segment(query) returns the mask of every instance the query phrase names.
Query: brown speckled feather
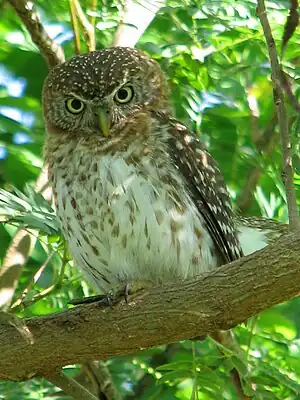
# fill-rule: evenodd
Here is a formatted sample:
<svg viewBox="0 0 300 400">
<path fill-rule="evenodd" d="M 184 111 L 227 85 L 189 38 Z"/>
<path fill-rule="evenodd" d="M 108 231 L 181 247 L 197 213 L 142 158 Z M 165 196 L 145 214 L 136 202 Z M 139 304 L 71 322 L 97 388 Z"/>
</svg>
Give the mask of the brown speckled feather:
<svg viewBox="0 0 300 400">
<path fill-rule="evenodd" d="M 199 138 L 194 134 L 188 131 L 186 127 L 174 119 L 170 119 L 170 126 L 171 135 L 170 144 L 170 154 L 182 175 L 183 175 L 192 198 L 199 211 L 203 216 L 209 231 L 224 263 L 230 262 L 242 256 L 242 251 L 237 237 L 229 195 L 222 175 L 215 161 L 205 149 Z"/>
</svg>

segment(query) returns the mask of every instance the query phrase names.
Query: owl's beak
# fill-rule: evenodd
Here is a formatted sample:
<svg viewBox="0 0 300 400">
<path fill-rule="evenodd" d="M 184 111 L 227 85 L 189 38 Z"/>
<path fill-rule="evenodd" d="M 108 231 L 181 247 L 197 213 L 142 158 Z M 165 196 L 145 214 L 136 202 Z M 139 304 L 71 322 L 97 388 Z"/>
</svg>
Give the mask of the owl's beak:
<svg viewBox="0 0 300 400">
<path fill-rule="evenodd" d="M 98 112 L 99 124 L 101 130 L 104 136 L 107 137 L 110 135 L 110 124 L 109 115 L 104 108 L 99 108 Z"/>
</svg>

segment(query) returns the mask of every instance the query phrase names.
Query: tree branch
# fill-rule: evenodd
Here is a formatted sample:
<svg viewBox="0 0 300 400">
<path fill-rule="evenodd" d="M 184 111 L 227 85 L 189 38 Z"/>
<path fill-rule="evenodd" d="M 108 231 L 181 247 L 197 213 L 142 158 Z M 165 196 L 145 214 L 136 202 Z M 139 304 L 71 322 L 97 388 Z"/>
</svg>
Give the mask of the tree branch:
<svg viewBox="0 0 300 400">
<path fill-rule="evenodd" d="M 97 400 L 97 397 L 92 394 L 80 384 L 70 377 L 66 375 L 61 371 L 57 371 L 50 374 L 47 374 L 43 377 L 45 378 L 54 385 L 62 389 L 63 389 L 64 393 L 71 396 L 75 400 Z"/>
<path fill-rule="evenodd" d="M 24 230 L 20 229 L 16 234 L 13 239 L 8 249 L 1 268 L 0 273 L 0 309 L 6 310 L 10 307 L 12 299 L 20 277 L 22 270 L 24 266 L 27 262 L 30 255 L 34 247 L 36 241 L 35 237 Z"/>
<path fill-rule="evenodd" d="M 36 235 L 30 233 L 25 229 L 18 230 L 11 243 L 7 251 L 3 261 L 3 264 L 0 271 L 0 309 L 4 310 L 8 310 L 9 308 L 23 268 L 26 264 L 35 245 L 36 241 Z M 35 188 L 37 192 L 42 191 L 45 198 L 50 201 L 52 194 L 52 190 L 45 186 L 48 181 L 47 169 L 45 167 L 41 172 L 36 182 Z"/>
<path fill-rule="evenodd" d="M 152 374 L 147 371 L 144 374 L 132 389 L 133 394 L 128 394 L 123 400 L 134 400 L 138 399 L 143 395 L 146 390 L 156 384 L 156 379 L 153 373 Z M 178 351 L 180 344 L 169 344 L 163 351 L 157 354 L 154 354 L 148 364 L 151 368 L 155 369 L 159 366 L 166 364 L 170 361 L 171 356 Z M 163 390 L 163 383 L 157 388 Z"/>
<path fill-rule="evenodd" d="M 283 166 L 282 171 L 283 181 L 285 185 L 290 228 L 292 230 L 296 230 L 300 229 L 300 222 L 298 208 L 293 180 L 292 154 L 291 147 L 291 141 L 286 114 L 286 107 L 285 109 L 283 90 L 281 84 L 281 70 L 275 43 L 267 16 L 264 0 L 257 0 L 257 14 L 260 20 L 264 33 L 267 45 L 271 65 L 272 79 L 274 91 L 274 99 L 279 125 L 282 147 Z"/>
<path fill-rule="evenodd" d="M 50 37 L 43 26 L 41 22 L 39 14 L 38 14 L 34 5 L 31 1 L 23 0 L 8 0 L 11 5 L 15 10 L 21 20 L 28 30 L 31 36 L 32 41 L 36 44 L 47 63 L 48 67 L 52 67 L 65 61 L 64 53 L 61 46 L 55 43 Z"/>
<path fill-rule="evenodd" d="M 116 388 L 112 380 L 112 377 L 108 368 L 103 361 L 95 361 L 94 363 L 90 362 L 83 365 L 83 369 L 86 371 L 86 375 L 89 379 L 92 384 L 93 388 L 93 392 L 97 394 L 99 399 L 105 398 L 107 400 L 121 400 L 121 397 Z"/>
<path fill-rule="evenodd" d="M 74 5 L 76 15 L 83 29 L 83 32 L 84 36 L 88 49 L 89 52 L 94 51 L 96 48 L 95 30 L 94 26 L 88 19 L 82 9 L 79 0 L 73 0 L 73 7 Z"/>
<path fill-rule="evenodd" d="M 124 12 L 121 23 L 120 23 L 116 32 L 113 39 L 112 46 L 119 46 L 134 47 L 161 8 L 166 4 L 166 0 L 155 0 L 147 1 L 143 0 L 139 1 L 126 0 L 124 7 Z"/>
<path fill-rule="evenodd" d="M 30 341 L 11 324 L 0 325 L 1 356 L 0 361 L 0 379 L 22 380 L 49 374 L 54 370 L 67 364 L 84 363 L 94 359 L 105 359 L 113 356 L 137 353 L 142 348 L 165 344 L 207 334 L 220 329 L 227 330 L 267 308 L 298 295 L 300 284 L 299 249 L 300 233 L 296 231 L 279 239 L 276 244 L 201 276 L 198 280 L 178 283 L 161 288 L 154 288 L 146 292 L 128 304 L 121 303 L 113 307 L 103 309 L 97 304 L 84 305 L 59 313 L 22 320 L 31 336 Z M 18 361 L 22 353 L 22 364 Z"/>
<path fill-rule="evenodd" d="M 81 53 L 81 45 L 80 38 L 79 25 L 77 19 L 76 9 L 74 0 L 69 0 L 70 11 L 71 21 L 73 29 L 74 35 L 74 40 L 75 52 L 77 55 Z"/>
</svg>

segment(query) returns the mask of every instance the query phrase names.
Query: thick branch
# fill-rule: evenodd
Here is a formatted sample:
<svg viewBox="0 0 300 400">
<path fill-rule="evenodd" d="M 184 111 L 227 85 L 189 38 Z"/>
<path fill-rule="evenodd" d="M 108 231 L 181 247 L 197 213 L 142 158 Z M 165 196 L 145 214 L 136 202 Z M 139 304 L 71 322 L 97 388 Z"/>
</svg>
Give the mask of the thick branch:
<svg viewBox="0 0 300 400">
<path fill-rule="evenodd" d="M 8 0 L 29 32 L 33 42 L 36 44 L 46 61 L 48 66 L 52 67 L 65 61 L 65 59 L 63 51 L 61 47 L 57 44 L 50 38 L 41 22 L 40 18 L 36 10 L 34 5 L 31 1 L 23 0 Z"/>
<path fill-rule="evenodd" d="M 82 363 L 95 359 L 105 359 L 113 356 L 136 353 L 141 349 L 211 333 L 219 329 L 229 329 L 265 309 L 298 295 L 300 284 L 299 248 L 300 232 L 281 237 L 276 244 L 256 253 L 215 270 L 210 274 L 201 276 L 198 280 L 175 284 L 162 288 L 153 288 L 128 304 L 121 303 L 111 308 L 102 309 L 96 304 L 81 306 L 59 313 L 25 320 L 26 328 L 30 335 L 30 340 L 11 324 L 0 325 L 1 356 L 0 361 L 0 379 L 27 379 L 37 375 L 46 376 L 54 368 L 69 364 Z M 18 361 L 22 353 L 22 364 Z"/>
</svg>

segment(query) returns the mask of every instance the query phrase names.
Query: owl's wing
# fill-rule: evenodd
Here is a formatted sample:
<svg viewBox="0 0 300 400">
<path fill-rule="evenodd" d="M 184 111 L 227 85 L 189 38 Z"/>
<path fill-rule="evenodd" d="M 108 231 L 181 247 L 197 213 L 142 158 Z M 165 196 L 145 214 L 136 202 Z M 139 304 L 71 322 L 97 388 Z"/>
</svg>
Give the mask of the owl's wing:
<svg viewBox="0 0 300 400">
<path fill-rule="evenodd" d="M 170 135 L 169 144 L 170 156 L 183 176 L 186 182 L 187 189 L 199 212 L 203 217 L 213 241 L 221 256 L 225 263 L 232 261 L 242 256 L 242 252 L 234 225 L 232 208 L 228 192 L 222 175 L 215 161 L 212 157 L 204 148 L 198 137 L 194 134 L 188 131 L 186 127 L 174 119 L 169 120 L 169 131 Z"/>
</svg>

